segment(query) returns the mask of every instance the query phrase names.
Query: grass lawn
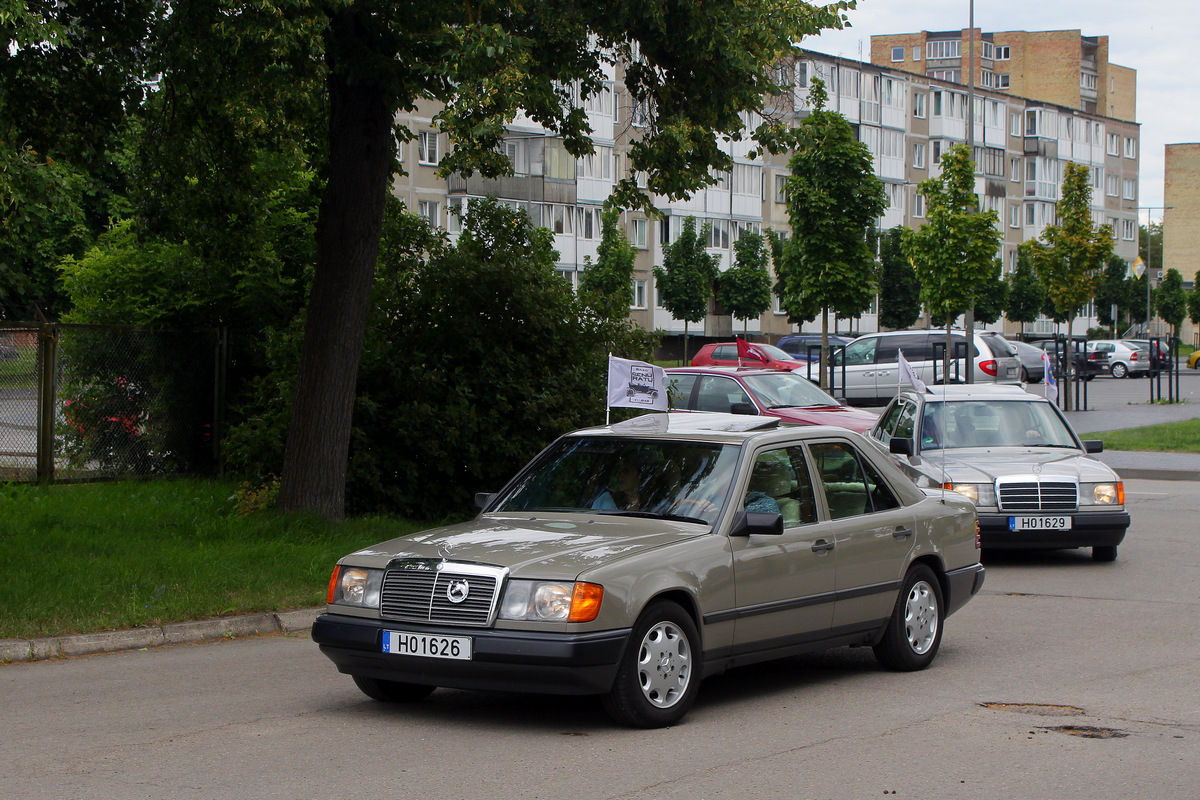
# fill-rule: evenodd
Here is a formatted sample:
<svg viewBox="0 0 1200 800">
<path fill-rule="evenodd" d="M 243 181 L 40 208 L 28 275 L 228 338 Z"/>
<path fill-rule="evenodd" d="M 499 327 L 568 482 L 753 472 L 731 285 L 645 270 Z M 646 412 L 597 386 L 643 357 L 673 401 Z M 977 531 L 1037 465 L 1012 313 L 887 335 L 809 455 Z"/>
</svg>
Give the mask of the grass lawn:
<svg viewBox="0 0 1200 800">
<path fill-rule="evenodd" d="M 50 486 L 0 484 L 0 560 L 5 578 L 0 584 L 0 638 L 27 638 L 127 628 L 240 613 L 311 607 L 323 604 L 328 579 L 336 559 L 363 546 L 428 527 L 424 524 L 377 517 L 334 523 L 314 517 L 262 512 L 240 517 L 235 514 L 234 483 L 203 480 L 160 480 Z"/>
<path fill-rule="evenodd" d="M 1145 427 L 1087 434 L 1081 437 L 1087 439 L 1101 439 L 1106 450 L 1156 451 L 1200 453 L 1200 418 Z"/>
</svg>

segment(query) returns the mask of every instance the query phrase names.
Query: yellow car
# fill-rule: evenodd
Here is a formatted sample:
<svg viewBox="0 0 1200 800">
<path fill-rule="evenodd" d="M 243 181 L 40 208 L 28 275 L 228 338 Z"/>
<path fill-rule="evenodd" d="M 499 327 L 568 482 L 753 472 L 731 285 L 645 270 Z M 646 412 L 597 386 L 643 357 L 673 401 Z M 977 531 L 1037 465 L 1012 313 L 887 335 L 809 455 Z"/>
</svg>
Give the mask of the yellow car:
<svg viewBox="0 0 1200 800">
<path fill-rule="evenodd" d="M 1194 369 L 1200 368 L 1200 348 L 1198 348 L 1189 355 L 1187 361 L 1187 367 Z"/>
</svg>

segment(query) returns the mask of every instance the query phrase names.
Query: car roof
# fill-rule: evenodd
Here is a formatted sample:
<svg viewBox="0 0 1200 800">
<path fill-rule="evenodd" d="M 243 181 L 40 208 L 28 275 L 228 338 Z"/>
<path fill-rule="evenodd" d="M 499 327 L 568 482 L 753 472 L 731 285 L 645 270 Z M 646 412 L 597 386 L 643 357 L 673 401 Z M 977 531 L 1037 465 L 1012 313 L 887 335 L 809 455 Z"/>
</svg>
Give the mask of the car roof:
<svg viewBox="0 0 1200 800">
<path fill-rule="evenodd" d="M 834 435 L 844 438 L 861 435 L 840 426 L 813 425 L 805 426 L 782 426 L 779 418 L 773 417 L 705 412 L 671 413 L 658 412 L 646 414 L 618 423 L 573 431 L 567 436 L 617 436 L 621 437 L 672 438 L 742 444 L 749 439 L 758 437 L 793 441 L 797 438 L 810 438 Z"/>
<path fill-rule="evenodd" d="M 923 395 L 926 400 L 937 401 L 979 400 L 996 401 L 1049 402 L 1045 397 L 1027 392 L 1018 385 L 982 383 L 978 384 L 933 386 Z M 914 390 L 908 389 L 900 393 L 914 396 L 920 394 Z"/>
<path fill-rule="evenodd" d="M 760 374 L 780 375 L 795 374 L 794 372 L 783 370 L 761 367 L 741 367 L 729 365 L 730 366 L 712 366 L 678 367 L 666 368 L 665 372 L 669 374 L 683 374 L 688 373 L 707 374 L 745 375 Z"/>
</svg>

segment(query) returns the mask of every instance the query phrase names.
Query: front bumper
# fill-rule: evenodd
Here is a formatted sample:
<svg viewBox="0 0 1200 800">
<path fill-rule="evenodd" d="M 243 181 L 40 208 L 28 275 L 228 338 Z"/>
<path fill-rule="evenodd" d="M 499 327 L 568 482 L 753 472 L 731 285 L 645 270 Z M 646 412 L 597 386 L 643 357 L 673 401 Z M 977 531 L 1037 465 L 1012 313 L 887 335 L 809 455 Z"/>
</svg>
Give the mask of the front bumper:
<svg viewBox="0 0 1200 800">
<path fill-rule="evenodd" d="M 575 634 L 543 634 L 509 630 L 449 628 L 367 619 L 328 613 L 318 616 L 312 628 L 312 638 L 342 673 L 414 684 L 452 688 L 576 695 L 605 693 L 610 689 L 631 631 L 627 629 Z M 383 630 L 453 636 L 470 636 L 473 640 L 473 658 L 469 661 L 399 655 L 381 652 Z"/>
<path fill-rule="evenodd" d="M 1009 529 L 1009 519 L 1014 514 L 1007 514 L 982 512 L 978 514 L 982 546 L 986 549 L 1061 549 L 1120 545 L 1130 524 L 1130 514 L 1125 511 L 1107 511 L 1103 512 L 1078 512 L 1061 515 L 1071 517 L 1072 527 L 1068 530 L 1034 530 L 1014 531 Z"/>
</svg>

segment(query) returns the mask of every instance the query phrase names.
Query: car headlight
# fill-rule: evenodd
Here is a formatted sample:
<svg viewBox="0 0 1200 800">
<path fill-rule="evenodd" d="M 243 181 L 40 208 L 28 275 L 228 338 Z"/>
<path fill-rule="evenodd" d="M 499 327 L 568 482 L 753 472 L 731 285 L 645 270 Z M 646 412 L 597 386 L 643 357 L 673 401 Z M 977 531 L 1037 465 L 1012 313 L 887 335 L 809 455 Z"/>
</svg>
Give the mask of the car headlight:
<svg viewBox="0 0 1200 800">
<path fill-rule="evenodd" d="M 594 620 L 598 616 L 603 596 L 603 587 L 587 582 L 510 580 L 507 584 L 501 604 L 498 618 L 510 620 L 560 622 L 586 622 Z"/>
<path fill-rule="evenodd" d="M 339 565 L 333 571 L 328 588 L 327 603 L 368 608 L 378 608 L 380 603 L 380 590 L 384 571 L 380 569 L 364 568 Z"/>
<path fill-rule="evenodd" d="M 1124 491 L 1123 482 L 1114 482 L 1091 484 L 1084 484 L 1081 488 L 1081 505 L 1103 505 L 1107 506 L 1124 505 Z"/>
<path fill-rule="evenodd" d="M 956 492 L 966 497 L 976 506 L 995 506 L 996 502 L 994 488 L 991 484 L 947 483 L 942 484 L 942 488 Z"/>
</svg>

